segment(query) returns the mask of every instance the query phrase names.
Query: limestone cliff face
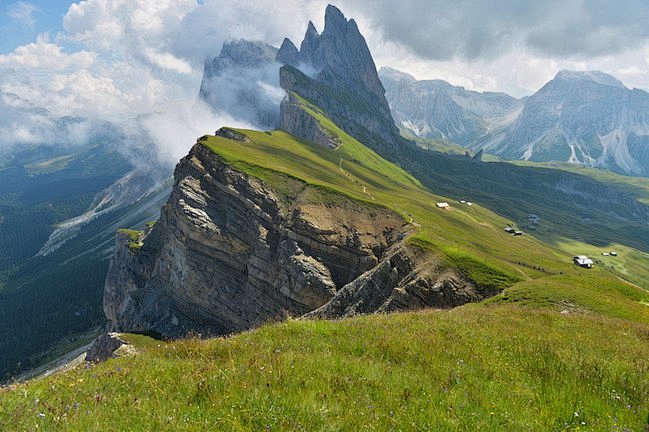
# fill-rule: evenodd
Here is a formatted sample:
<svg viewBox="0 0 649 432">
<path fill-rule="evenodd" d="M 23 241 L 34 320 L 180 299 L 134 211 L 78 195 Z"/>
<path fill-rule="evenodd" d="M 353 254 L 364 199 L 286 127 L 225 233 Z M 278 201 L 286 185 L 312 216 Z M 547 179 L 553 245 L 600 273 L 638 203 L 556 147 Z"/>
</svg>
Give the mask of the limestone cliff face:
<svg viewBox="0 0 649 432">
<path fill-rule="evenodd" d="M 148 331 L 174 337 L 193 331 L 215 334 L 235 332 L 290 315 L 298 316 L 322 306 L 334 296 L 338 289 L 376 266 L 405 230 L 403 219 L 394 213 L 373 207 L 371 212 L 353 200 L 337 199 L 335 205 L 319 203 L 313 199 L 314 191 L 300 182 L 297 196 L 289 201 L 266 184 L 228 166 L 207 148 L 198 143 L 176 167 L 174 189 L 157 223 L 139 250 L 129 250 L 126 237 L 118 235 L 118 246 L 110 267 L 105 289 L 104 308 L 113 331 Z"/>
</svg>

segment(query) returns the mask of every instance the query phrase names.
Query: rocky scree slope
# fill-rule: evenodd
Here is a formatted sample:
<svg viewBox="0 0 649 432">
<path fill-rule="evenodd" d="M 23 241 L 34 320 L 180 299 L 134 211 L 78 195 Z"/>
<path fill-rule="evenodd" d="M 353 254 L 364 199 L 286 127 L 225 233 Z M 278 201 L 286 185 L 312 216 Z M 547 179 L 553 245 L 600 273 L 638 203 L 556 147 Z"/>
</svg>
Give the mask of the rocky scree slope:
<svg viewBox="0 0 649 432">
<path fill-rule="evenodd" d="M 457 272 L 445 268 L 434 255 L 407 244 L 408 226 L 400 215 L 379 206 L 353 199 L 275 172 L 265 173 L 262 180 L 226 163 L 200 141 L 177 166 L 173 191 L 158 222 L 144 240 L 142 248 L 129 248 L 129 239 L 124 235 L 117 237 L 117 250 L 111 263 L 105 287 L 104 309 L 112 331 L 151 332 L 168 337 L 184 336 L 191 331 L 216 335 L 240 331 L 271 321 L 313 312 L 311 316 L 338 317 L 359 313 L 413 309 L 431 306 L 452 307 L 496 293 L 478 289 Z M 231 140 L 249 140 L 243 133 L 222 128 L 217 134 Z"/>
</svg>

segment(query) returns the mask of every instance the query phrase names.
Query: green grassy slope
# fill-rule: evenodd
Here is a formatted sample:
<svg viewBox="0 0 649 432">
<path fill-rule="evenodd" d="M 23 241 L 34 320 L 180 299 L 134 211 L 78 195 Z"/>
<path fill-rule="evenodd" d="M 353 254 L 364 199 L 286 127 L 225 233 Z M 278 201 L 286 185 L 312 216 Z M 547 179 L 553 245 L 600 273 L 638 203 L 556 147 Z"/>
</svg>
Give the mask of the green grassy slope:
<svg viewBox="0 0 649 432">
<path fill-rule="evenodd" d="M 629 243 L 629 237 L 635 235 L 643 242 L 644 236 L 631 224 L 620 220 L 613 215 L 608 215 L 609 220 L 604 219 L 582 223 L 583 228 L 588 229 L 592 226 L 596 233 L 600 233 L 602 227 L 608 230 L 608 235 L 600 237 L 601 241 L 589 244 L 590 236 L 581 236 L 576 233 L 572 237 L 558 231 L 552 223 L 543 225 L 535 234 L 539 239 L 552 244 L 568 253 L 575 251 L 592 256 L 597 260 L 597 265 L 608 269 L 612 272 L 626 279 L 646 288 L 646 283 L 649 279 L 649 254 L 643 244 Z M 632 177 L 614 173 L 606 170 L 559 162 L 538 163 L 519 161 L 511 161 L 512 164 L 533 168 L 541 167 L 581 175 L 609 185 L 618 191 L 620 195 L 627 195 L 646 205 L 649 205 L 649 179 L 641 177 Z M 601 255 L 611 251 L 619 252 L 617 257 Z"/>
<path fill-rule="evenodd" d="M 477 164 L 460 157 L 454 158 L 432 152 L 428 155 L 427 166 L 418 167 L 418 177 L 430 188 L 459 199 L 468 199 L 481 204 L 506 217 L 525 231 L 570 255 L 587 254 L 599 259 L 598 266 L 603 267 L 623 278 L 642 286 L 649 277 L 649 229 L 644 217 L 636 211 L 632 204 L 634 200 L 645 205 L 649 203 L 649 179 L 625 176 L 598 169 L 589 168 L 567 163 L 537 163 L 517 161 L 504 162 L 495 160 L 487 155 L 482 159 L 493 163 Z M 527 216 L 530 212 L 540 215 L 540 225 L 530 226 Z M 607 258 L 600 254 L 612 251 L 622 251 L 617 258 Z M 577 193 L 567 195 L 558 191 L 563 188 L 572 189 Z M 443 147 L 437 151 L 448 152 Z M 581 191 L 586 192 L 586 196 L 580 196 Z"/>
<path fill-rule="evenodd" d="M 383 159 L 341 131 L 312 107 L 308 108 L 322 126 L 340 137 L 343 145 L 333 151 L 296 139 L 282 131 L 260 132 L 241 130 L 250 141 L 234 141 L 219 137 L 205 137 L 200 141 L 227 162 L 290 195 L 289 183 L 304 182 L 328 190 L 327 198 L 340 194 L 393 209 L 412 222 L 415 233 L 408 241 L 434 251 L 481 283 L 509 280 L 511 285 L 491 300 L 450 310 L 368 316 L 336 322 L 291 320 L 227 338 L 159 342 L 140 336 L 128 336 L 138 354 L 0 390 L 0 430 L 356 430 L 645 430 L 649 425 L 649 293 L 600 268 L 589 270 L 573 267 L 569 254 L 527 235 L 514 238 L 502 230 L 509 221 L 480 206 L 451 202 L 451 210 L 436 209 L 435 202 L 448 200 L 425 189 L 413 176 Z"/>
<path fill-rule="evenodd" d="M 129 336 L 139 354 L 0 390 L 0 429 L 9 430 L 117 431 L 126 430 L 228 430 L 232 431 L 281 430 L 478 430 L 485 431 L 646 430 L 649 411 L 649 334 L 647 326 L 597 315 L 557 313 L 509 306 L 490 307 L 471 305 L 448 312 L 436 311 L 364 317 L 335 322 L 288 321 L 229 338 L 162 343 L 139 336 Z"/>
</svg>

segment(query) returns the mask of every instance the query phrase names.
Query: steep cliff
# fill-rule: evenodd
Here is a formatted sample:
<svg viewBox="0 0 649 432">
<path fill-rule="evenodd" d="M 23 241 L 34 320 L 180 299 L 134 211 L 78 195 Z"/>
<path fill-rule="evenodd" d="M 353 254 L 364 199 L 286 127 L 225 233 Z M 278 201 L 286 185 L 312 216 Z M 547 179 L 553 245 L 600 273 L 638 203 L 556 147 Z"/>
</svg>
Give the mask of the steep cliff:
<svg viewBox="0 0 649 432">
<path fill-rule="evenodd" d="M 406 223 L 401 215 L 379 205 L 354 199 L 324 187 L 306 183 L 286 174 L 258 168 L 242 168 L 225 160 L 209 148 L 204 140 L 198 142 L 176 168 L 174 188 L 158 223 L 137 247 L 127 235 L 118 235 L 116 252 L 111 263 L 105 289 L 104 308 L 112 331 L 150 332 L 169 337 L 181 336 L 191 332 L 206 334 L 228 334 L 290 316 L 300 316 L 315 310 L 314 316 L 338 317 L 359 313 L 413 309 L 431 306 L 449 307 L 481 299 L 494 293 L 476 287 L 459 273 L 440 265 L 436 256 L 408 244 L 406 239 L 414 226 Z M 252 142 L 244 133 L 223 128 L 216 134 L 223 145 L 264 147 L 264 142 Z"/>
<path fill-rule="evenodd" d="M 307 186 L 298 181 L 280 176 L 276 187 L 293 191 L 290 197 L 284 196 L 265 183 L 227 165 L 203 145 L 197 144 L 176 168 L 174 190 L 162 212 L 161 219 L 140 249 L 129 249 L 124 235 L 117 236 L 118 246 L 107 279 L 105 295 L 105 311 L 113 329 L 133 331 L 151 331 L 170 336 L 178 336 L 192 330 L 220 334 L 241 330 L 288 315 L 300 315 L 323 305 L 335 294 L 336 290 L 376 265 L 404 229 L 403 218 L 386 210 L 375 209 L 369 214 L 361 203 L 338 197 L 335 205 L 318 204 L 325 192 Z"/>
</svg>

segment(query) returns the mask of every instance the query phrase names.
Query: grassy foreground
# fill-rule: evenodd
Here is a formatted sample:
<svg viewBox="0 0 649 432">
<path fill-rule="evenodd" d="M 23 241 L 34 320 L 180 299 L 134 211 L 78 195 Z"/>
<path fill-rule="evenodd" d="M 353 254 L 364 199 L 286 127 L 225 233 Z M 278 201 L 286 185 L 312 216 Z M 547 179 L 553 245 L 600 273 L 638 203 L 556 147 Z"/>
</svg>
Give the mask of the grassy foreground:
<svg viewBox="0 0 649 432">
<path fill-rule="evenodd" d="M 423 430 L 536 430 L 541 431 L 588 430 L 647 430 L 649 410 L 649 326 L 592 314 L 568 314 L 517 307 L 472 305 L 448 312 L 438 311 L 362 317 L 338 322 L 289 321 L 228 338 L 203 341 L 193 339 L 166 344 L 140 336 L 128 336 L 139 353 L 0 391 L 0 430 L 132 431 L 137 430 Z"/>
</svg>

